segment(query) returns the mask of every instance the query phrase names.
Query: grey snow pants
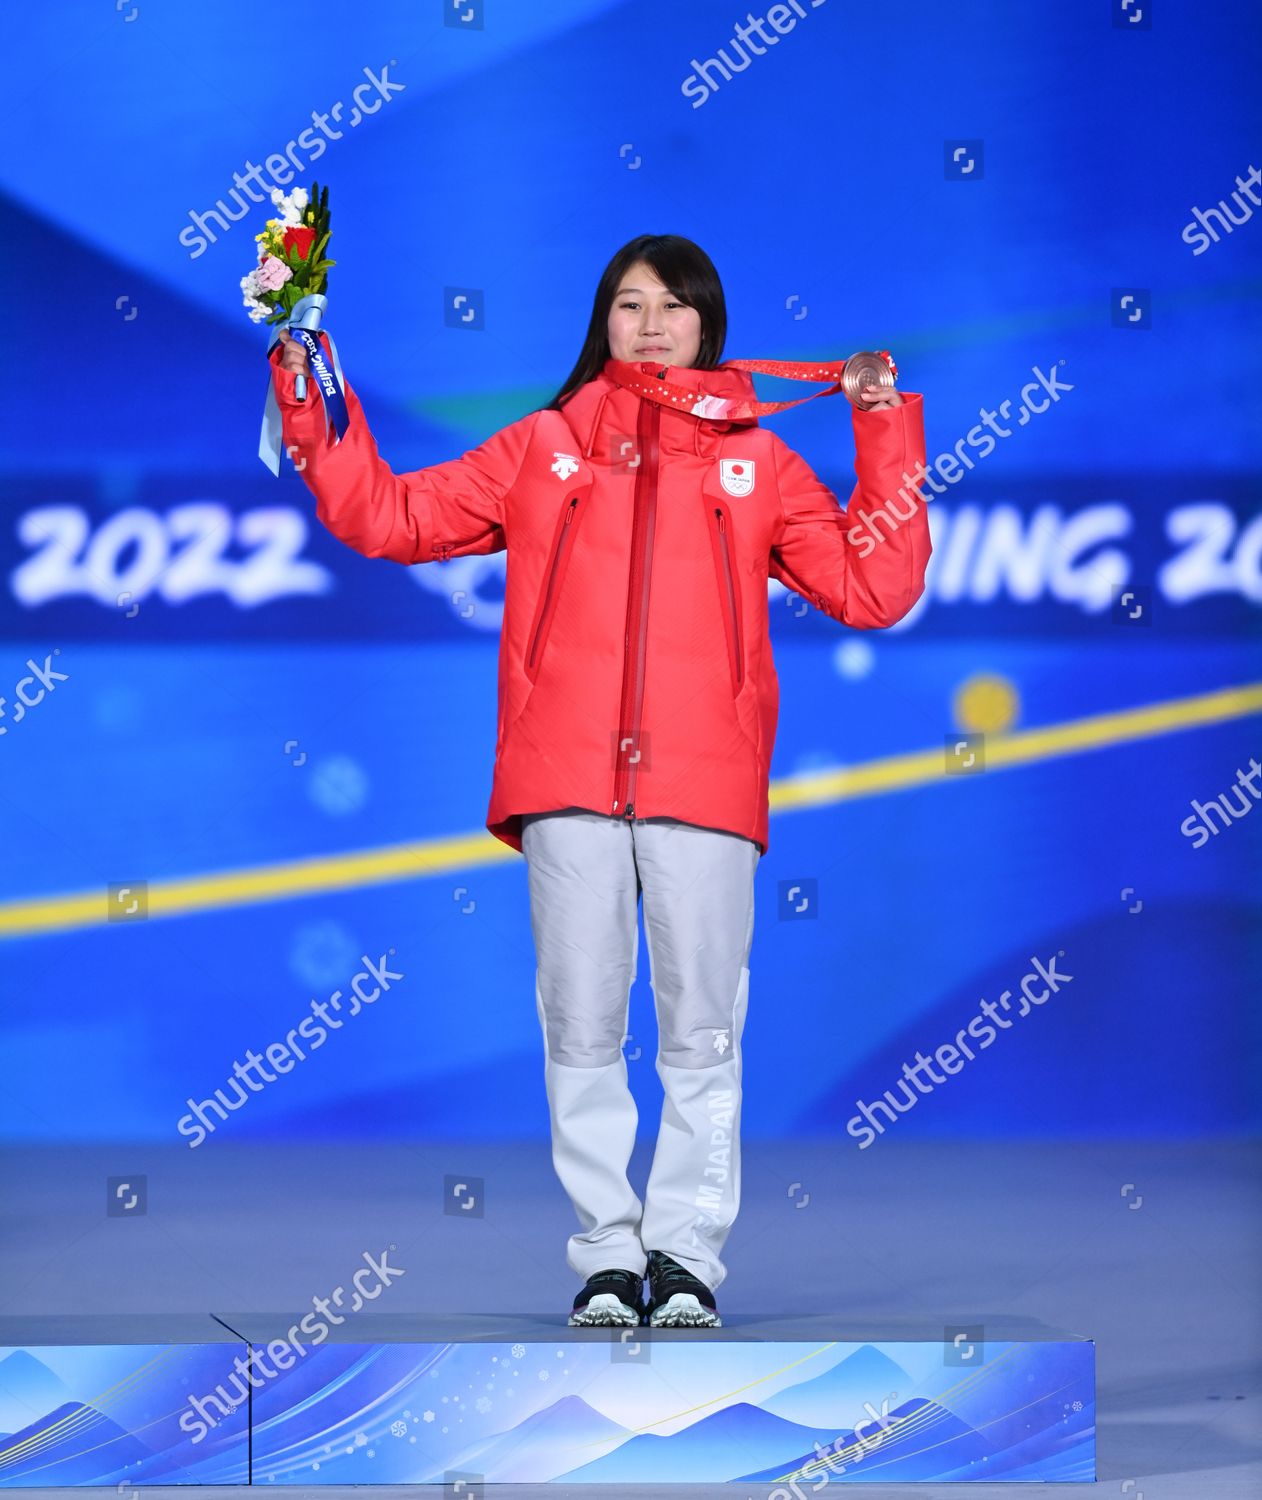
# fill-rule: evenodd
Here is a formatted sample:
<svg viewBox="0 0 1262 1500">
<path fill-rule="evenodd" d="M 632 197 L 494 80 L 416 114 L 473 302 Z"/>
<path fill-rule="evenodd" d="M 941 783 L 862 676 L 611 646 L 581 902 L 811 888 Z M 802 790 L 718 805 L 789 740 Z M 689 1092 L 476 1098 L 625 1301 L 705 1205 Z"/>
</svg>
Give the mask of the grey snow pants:
<svg viewBox="0 0 1262 1500">
<path fill-rule="evenodd" d="M 551 1119 L 553 1165 L 582 1226 L 567 1242 L 567 1263 L 581 1278 L 610 1267 L 644 1272 L 649 1249 L 666 1252 L 714 1290 L 727 1275 L 719 1256 L 740 1204 L 741 1040 L 746 1013 L 758 844 L 741 836 L 664 817 L 628 821 L 583 808 L 524 816 L 523 834 L 537 963 L 535 999 L 545 1044 L 545 1083 Z M 623 1051 L 631 988 L 637 973 L 638 911 L 641 893 L 658 1030 L 656 1069 L 665 1091 L 659 1132 L 643 1205 L 626 1177 L 638 1120 Z"/>
</svg>

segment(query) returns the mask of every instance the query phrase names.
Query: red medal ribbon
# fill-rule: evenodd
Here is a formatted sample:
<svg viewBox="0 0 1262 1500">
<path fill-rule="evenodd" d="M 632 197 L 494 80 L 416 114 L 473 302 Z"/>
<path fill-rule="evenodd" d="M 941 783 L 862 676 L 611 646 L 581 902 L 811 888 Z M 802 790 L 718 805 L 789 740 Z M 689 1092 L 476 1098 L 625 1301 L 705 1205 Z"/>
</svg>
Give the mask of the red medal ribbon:
<svg viewBox="0 0 1262 1500">
<path fill-rule="evenodd" d="M 652 372 L 671 368 L 650 362 L 609 361 L 608 372 L 619 384 L 640 396 L 666 407 L 711 420 L 736 421 L 779 412 L 809 400 L 843 391 L 842 376 L 846 362 L 824 364 L 774 360 L 733 359 L 723 362 L 718 369 L 775 375 L 794 380 L 830 382 L 828 388 L 794 400 L 774 402 L 720 397 L 702 394 L 686 386 L 672 382 Z M 896 365 L 888 351 L 876 351 L 888 364 L 893 375 L 897 376 Z"/>
</svg>

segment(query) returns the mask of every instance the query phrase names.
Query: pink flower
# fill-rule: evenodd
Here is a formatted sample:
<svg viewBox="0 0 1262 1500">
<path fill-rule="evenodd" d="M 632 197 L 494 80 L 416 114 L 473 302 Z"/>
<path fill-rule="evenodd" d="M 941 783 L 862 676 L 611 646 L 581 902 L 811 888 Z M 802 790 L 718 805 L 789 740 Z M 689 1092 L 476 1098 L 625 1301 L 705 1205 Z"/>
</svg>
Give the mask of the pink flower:
<svg viewBox="0 0 1262 1500">
<path fill-rule="evenodd" d="M 259 265 L 254 273 L 256 285 L 260 291 L 276 291 L 293 276 L 291 269 L 275 256 L 270 256 Z"/>
</svg>

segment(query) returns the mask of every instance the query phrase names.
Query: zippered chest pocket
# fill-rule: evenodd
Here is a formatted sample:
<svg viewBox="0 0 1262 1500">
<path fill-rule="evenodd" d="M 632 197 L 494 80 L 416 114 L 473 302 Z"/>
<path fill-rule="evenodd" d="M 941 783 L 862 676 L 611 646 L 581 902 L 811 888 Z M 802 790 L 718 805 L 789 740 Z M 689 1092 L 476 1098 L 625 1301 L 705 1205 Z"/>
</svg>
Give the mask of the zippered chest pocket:
<svg viewBox="0 0 1262 1500">
<path fill-rule="evenodd" d="M 533 623 L 529 635 L 524 661 L 525 672 L 532 682 L 537 678 L 555 616 L 558 603 L 582 517 L 590 501 L 587 497 L 575 494 L 568 498 L 561 512 L 552 542 Z"/>
<path fill-rule="evenodd" d="M 745 667 L 743 643 L 740 577 L 737 565 L 731 516 L 726 507 L 707 496 L 706 503 L 708 526 L 714 560 L 716 582 L 734 693 L 739 691 L 744 681 Z"/>
</svg>

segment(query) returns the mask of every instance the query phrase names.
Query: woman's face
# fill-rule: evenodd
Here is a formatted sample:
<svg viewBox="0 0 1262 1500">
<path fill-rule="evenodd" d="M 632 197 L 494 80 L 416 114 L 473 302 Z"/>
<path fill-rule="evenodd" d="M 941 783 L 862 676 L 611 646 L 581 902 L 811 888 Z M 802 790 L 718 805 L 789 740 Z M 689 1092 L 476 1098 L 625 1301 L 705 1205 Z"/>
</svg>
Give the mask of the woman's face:
<svg viewBox="0 0 1262 1500">
<path fill-rule="evenodd" d="M 692 368 L 699 354 L 701 342 L 701 320 L 697 310 L 678 301 L 646 263 L 637 261 L 625 274 L 613 300 L 608 317 L 608 340 L 613 359 L 631 362 L 649 360 L 684 368 Z"/>
</svg>

